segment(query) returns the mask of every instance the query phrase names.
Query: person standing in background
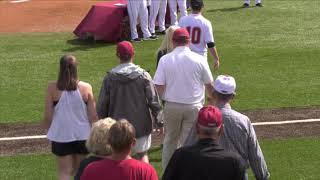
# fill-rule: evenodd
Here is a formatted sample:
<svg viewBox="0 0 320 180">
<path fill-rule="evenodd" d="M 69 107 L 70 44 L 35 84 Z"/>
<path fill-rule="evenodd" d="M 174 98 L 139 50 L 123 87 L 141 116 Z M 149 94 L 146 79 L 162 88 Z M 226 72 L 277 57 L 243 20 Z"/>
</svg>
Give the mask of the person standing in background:
<svg viewBox="0 0 320 180">
<path fill-rule="evenodd" d="M 187 4 L 186 0 L 168 0 L 169 7 L 170 11 L 170 15 L 171 25 L 178 25 L 178 20 L 177 16 L 178 8 L 181 14 L 180 18 L 185 17 L 183 16 L 187 16 Z"/>
<path fill-rule="evenodd" d="M 195 52 L 203 56 L 207 59 L 207 51 L 209 50 L 212 55 L 214 59 L 214 66 L 213 64 L 214 69 L 220 68 L 219 67 L 220 63 L 220 59 L 218 55 L 213 35 L 213 32 L 211 22 L 204 17 L 202 16 L 201 12 L 204 6 L 204 4 L 202 0 L 191 0 L 191 2 L 192 14 L 189 15 L 181 18 L 179 22 L 179 26 L 187 29 L 190 35 L 191 40 L 190 49 Z"/>
<path fill-rule="evenodd" d="M 137 30 L 138 19 L 140 19 L 140 26 L 143 34 L 143 40 L 152 40 L 156 40 L 157 38 L 157 36 L 151 34 L 148 28 L 148 17 L 147 0 L 128 0 L 127 3 L 127 7 L 130 23 L 131 37 L 131 41 L 134 42 L 138 42 L 142 41 L 142 39 L 140 38 L 139 38 Z"/>
<path fill-rule="evenodd" d="M 46 128 L 48 128 L 47 137 L 51 142 L 52 146 L 52 152 L 57 158 L 57 166 L 59 180 L 70 180 L 70 178 L 77 170 L 81 161 L 84 159 L 88 152 L 85 146 L 85 142 L 88 138 L 90 133 L 92 123 L 97 120 L 97 117 L 94 98 L 91 85 L 85 82 L 79 81 L 77 71 L 77 62 L 75 57 L 71 55 L 64 55 L 60 60 L 60 67 L 58 79 L 56 82 L 49 83 L 46 96 L 44 117 Z"/>
<path fill-rule="evenodd" d="M 171 52 L 174 49 L 172 39 L 173 34 L 175 30 L 179 28 L 178 26 L 170 26 L 166 31 L 165 35 L 161 44 L 158 50 L 157 51 L 157 59 L 156 66 L 157 68 L 160 58 L 166 54 Z"/>
<path fill-rule="evenodd" d="M 250 7 L 250 0 L 244 0 L 243 8 L 244 7 L 245 8 Z M 255 3 L 257 7 L 263 7 L 261 0 L 255 0 Z"/>
<path fill-rule="evenodd" d="M 151 2 L 150 8 L 149 25 L 150 34 L 155 35 L 155 25 L 158 15 L 159 33 L 161 34 L 165 34 L 165 29 L 166 31 L 165 24 L 165 20 L 167 5 L 167 0 L 150 0 Z"/>
</svg>

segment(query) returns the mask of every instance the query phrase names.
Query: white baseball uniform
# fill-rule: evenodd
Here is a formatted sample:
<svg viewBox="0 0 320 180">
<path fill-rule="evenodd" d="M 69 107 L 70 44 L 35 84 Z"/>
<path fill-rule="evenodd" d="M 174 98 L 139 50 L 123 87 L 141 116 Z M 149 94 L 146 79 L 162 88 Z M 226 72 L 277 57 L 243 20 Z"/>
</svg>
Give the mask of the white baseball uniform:
<svg viewBox="0 0 320 180">
<path fill-rule="evenodd" d="M 168 1 L 170 12 L 171 25 L 178 25 L 177 16 L 177 3 L 181 14 L 181 17 L 187 16 L 187 9 L 186 0 L 168 0 Z"/>
<path fill-rule="evenodd" d="M 155 24 L 157 16 L 158 14 L 159 31 L 164 31 L 165 29 L 165 19 L 167 3 L 167 0 L 151 0 L 150 12 L 149 23 L 149 29 L 151 33 L 155 33 Z"/>
<path fill-rule="evenodd" d="M 250 4 L 250 0 L 244 0 L 244 3 L 249 4 Z M 261 0 L 255 0 L 255 2 L 256 4 L 261 3 Z"/>
<path fill-rule="evenodd" d="M 191 50 L 205 57 L 207 57 L 207 43 L 214 43 L 214 40 L 212 27 L 211 22 L 204 17 L 200 14 L 191 14 L 189 15 L 181 18 L 179 22 L 179 26 L 187 29 L 190 35 L 190 41 L 191 39 L 190 48 Z"/>
<path fill-rule="evenodd" d="M 128 0 L 127 2 L 128 16 L 129 14 L 130 23 L 131 35 L 131 39 L 135 39 L 138 38 L 137 28 L 138 18 L 139 16 L 141 29 L 143 33 L 143 37 L 146 38 L 150 37 L 151 35 L 148 28 L 148 18 L 147 1 L 145 0 Z"/>
</svg>

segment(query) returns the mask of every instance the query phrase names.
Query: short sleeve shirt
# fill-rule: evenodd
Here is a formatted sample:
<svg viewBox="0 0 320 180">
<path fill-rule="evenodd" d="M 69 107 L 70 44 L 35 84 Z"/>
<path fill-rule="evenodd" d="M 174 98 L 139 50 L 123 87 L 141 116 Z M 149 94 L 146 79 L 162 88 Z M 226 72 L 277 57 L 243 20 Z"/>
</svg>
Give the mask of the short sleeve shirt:
<svg viewBox="0 0 320 180">
<path fill-rule="evenodd" d="M 130 159 L 118 161 L 113 160 L 106 158 L 106 159 L 89 164 L 86 168 L 81 177 L 81 180 L 158 180 L 158 177 L 155 170 L 151 165 L 134 159 Z"/>
<path fill-rule="evenodd" d="M 204 57 L 198 54 L 191 51 L 189 47 L 183 46 L 179 46 L 174 49 L 171 53 L 167 54 L 160 59 L 158 67 L 153 80 L 155 85 L 165 85 L 165 89 L 163 97 L 164 101 L 186 104 L 195 104 L 203 102 L 205 89 L 204 85 L 212 83 L 213 79 L 212 74 L 209 67 L 207 62 Z"/>
<path fill-rule="evenodd" d="M 211 22 L 205 18 L 200 14 L 190 14 L 190 15 L 182 17 L 179 22 L 179 26 L 187 29 L 190 35 L 191 42 L 190 47 L 191 50 L 204 56 L 207 56 L 207 43 L 215 42 L 214 41 L 212 26 Z"/>
</svg>

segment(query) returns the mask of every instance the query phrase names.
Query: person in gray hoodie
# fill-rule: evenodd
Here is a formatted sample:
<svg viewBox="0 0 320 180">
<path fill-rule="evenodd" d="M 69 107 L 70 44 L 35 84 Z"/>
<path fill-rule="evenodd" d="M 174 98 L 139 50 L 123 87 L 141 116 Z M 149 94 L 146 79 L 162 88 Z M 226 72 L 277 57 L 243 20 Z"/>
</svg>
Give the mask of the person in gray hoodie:
<svg viewBox="0 0 320 180">
<path fill-rule="evenodd" d="M 97 107 L 97 111 L 99 118 L 110 117 L 117 120 L 126 119 L 133 125 L 136 130 L 136 136 L 137 140 L 135 146 L 133 149 L 136 154 L 138 159 L 145 162 L 149 162 L 147 154 L 148 149 L 151 147 L 151 134 L 154 127 L 162 129 L 162 124 L 157 121 L 157 117 L 161 107 L 160 100 L 149 73 L 133 63 L 134 49 L 131 43 L 127 41 L 123 41 L 117 44 L 117 50 L 116 54 L 120 61 L 120 64 L 107 73 L 103 81 L 100 93 Z"/>
</svg>

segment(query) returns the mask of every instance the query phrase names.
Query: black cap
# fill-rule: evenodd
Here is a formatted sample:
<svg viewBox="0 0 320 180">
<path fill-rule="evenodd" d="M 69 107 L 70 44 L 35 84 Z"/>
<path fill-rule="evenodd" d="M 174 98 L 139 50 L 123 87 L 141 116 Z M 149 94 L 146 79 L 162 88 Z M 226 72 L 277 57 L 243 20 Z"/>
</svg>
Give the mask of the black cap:
<svg viewBox="0 0 320 180">
<path fill-rule="evenodd" d="M 192 7 L 199 8 L 200 8 L 204 6 L 203 0 L 191 0 L 191 7 L 194 8 Z"/>
</svg>

